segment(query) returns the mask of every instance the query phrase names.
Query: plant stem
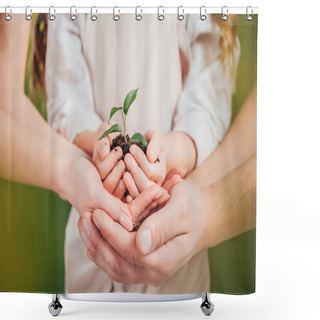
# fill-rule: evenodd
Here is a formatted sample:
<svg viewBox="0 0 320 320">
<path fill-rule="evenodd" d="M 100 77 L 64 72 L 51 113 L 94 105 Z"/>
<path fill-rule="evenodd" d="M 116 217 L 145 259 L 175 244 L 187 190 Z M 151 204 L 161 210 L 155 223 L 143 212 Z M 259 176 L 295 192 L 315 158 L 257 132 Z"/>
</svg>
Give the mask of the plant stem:
<svg viewBox="0 0 320 320">
<path fill-rule="evenodd" d="M 128 143 L 126 136 L 126 116 L 124 116 L 124 114 L 122 110 L 121 109 L 121 113 L 123 122 L 124 133 L 123 133 L 125 140 L 126 143 Z"/>
</svg>

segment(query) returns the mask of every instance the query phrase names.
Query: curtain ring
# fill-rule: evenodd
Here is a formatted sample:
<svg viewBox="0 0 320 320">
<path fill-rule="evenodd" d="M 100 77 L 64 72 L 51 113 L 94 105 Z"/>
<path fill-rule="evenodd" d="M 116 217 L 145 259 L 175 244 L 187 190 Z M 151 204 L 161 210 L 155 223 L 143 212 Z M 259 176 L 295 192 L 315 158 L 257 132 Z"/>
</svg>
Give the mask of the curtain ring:
<svg viewBox="0 0 320 320">
<path fill-rule="evenodd" d="M 137 21 L 141 21 L 142 19 L 142 8 L 140 6 L 136 6 L 135 11 L 135 18 Z M 140 14 L 138 14 L 138 7 L 140 10 Z"/>
<path fill-rule="evenodd" d="M 206 14 L 207 10 L 205 6 L 201 6 L 200 9 L 200 17 L 199 17 L 201 21 L 203 21 L 207 19 L 207 15 Z"/>
<path fill-rule="evenodd" d="M 251 10 L 251 14 L 253 14 L 253 11 L 251 6 L 248 6 L 246 9 L 246 20 L 248 21 L 252 21 L 253 17 L 253 16 L 249 14 L 249 7 Z"/>
<path fill-rule="evenodd" d="M 12 18 L 12 16 L 8 14 L 8 8 L 10 8 L 10 6 L 6 6 L 5 9 L 5 19 L 6 21 L 10 21 Z M 10 11 L 11 13 L 11 8 Z"/>
<path fill-rule="evenodd" d="M 221 13 L 221 19 L 224 21 L 228 20 L 228 10 L 227 6 L 222 6 Z"/>
<path fill-rule="evenodd" d="M 32 14 L 31 16 L 32 10 L 30 6 L 26 6 L 25 11 L 25 18 L 28 22 L 29 21 L 32 19 Z M 28 13 L 28 9 L 30 9 L 30 13 Z"/>
<path fill-rule="evenodd" d="M 74 21 L 77 19 L 77 15 L 73 13 L 73 11 L 74 9 L 76 14 L 77 11 L 75 6 L 71 6 L 70 9 L 70 18 L 73 22 Z"/>
<path fill-rule="evenodd" d="M 164 11 L 163 6 L 158 6 L 158 17 L 157 17 L 159 21 L 163 21 L 165 17 L 164 15 Z M 162 14 L 160 14 L 160 7 L 162 10 Z"/>
<path fill-rule="evenodd" d="M 56 16 L 52 13 L 51 12 L 52 10 L 55 14 L 55 11 L 54 6 L 50 6 L 49 9 L 49 13 L 48 17 L 50 21 L 54 21 L 56 18 Z"/>
<path fill-rule="evenodd" d="M 118 21 L 120 20 L 120 16 L 119 15 L 120 11 L 118 7 L 119 6 L 115 6 L 114 8 L 113 6 L 113 19 L 114 21 Z M 116 8 L 118 13 L 116 14 L 115 12 Z"/>
<path fill-rule="evenodd" d="M 97 12 L 97 10 L 95 6 L 92 6 L 90 10 L 90 18 L 92 21 L 96 21 L 97 19 L 97 14 L 96 16 Z M 93 13 L 93 9 L 95 9 L 95 11 L 96 14 L 94 14 Z"/>
<path fill-rule="evenodd" d="M 179 6 L 177 9 L 177 19 L 180 21 L 184 20 L 184 10 L 183 6 Z M 180 11 L 181 9 L 182 13 Z"/>
</svg>

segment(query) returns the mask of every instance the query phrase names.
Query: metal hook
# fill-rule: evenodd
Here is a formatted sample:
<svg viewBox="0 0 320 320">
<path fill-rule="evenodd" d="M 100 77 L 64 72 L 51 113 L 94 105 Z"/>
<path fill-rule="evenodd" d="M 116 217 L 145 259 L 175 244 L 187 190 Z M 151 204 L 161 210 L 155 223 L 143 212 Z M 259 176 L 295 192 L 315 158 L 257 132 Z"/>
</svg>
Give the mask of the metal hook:
<svg viewBox="0 0 320 320">
<path fill-rule="evenodd" d="M 77 15 L 73 13 L 73 9 L 74 9 L 76 14 L 77 10 L 75 6 L 71 6 L 70 9 L 70 18 L 73 22 L 74 21 L 77 19 Z"/>
<path fill-rule="evenodd" d="M 207 15 L 206 14 L 207 10 L 205 6 L 201 6 L 200 9 L 200 17 L 199 15 L 200 20 L 204 21 L 205 20 L 207 19 Z"/>
<path fill-rule="evenodd" d="M 10 7 L 11 6 L 6 6 L 5 9 L 5 19 L 6 21 L 10 21 L 12 18 L 12 16 L 8 14 L 8 8 L 10 8 Z M 11 9 L 10 10 L 10 14 L 12 12 Z"/>
<path fill-rule="evenodd" d="M 113 20 L 115 21 L 119 21 L 120 20 L 120 16 L 119 15 L 120 11 L 118 7 L 119 6 L 115 6 L 114 8 L 113 6 Z M 116 14 L 115 15 L 115 11 L 117 8 L 118 13 Z"/>
<path fill-rule="evenodd" d="M 221 13 L 221 19 L 224 21 L 228 20 L 228 10 L 227 6 L 222 6 Z M 224 8 L 226 11 L 226 13 L 224 13 Z"/>
<path fill-rule="evenodd" d="M 55 12 L 54 6 L 50 6 L 49 9 L 49 13 L 48 17 L 50 21 L 54 21 L 56 18 L 56 16 L 50 12 L 53 10 L 54 14 Z"/>
<path fill-rule="evenodd" d="M 97 16 L 96 13 L 97 15 L 97 10 L 95 6 L 92 6 L 90 10 L 90 18 L 92 21 L 96 21 L 97 20 Z M 93 14 L 93 8 L 95 8 L 95 10 L 96 14 Z"/>
<path fill-rule="evenodd" d="M 25 18 L 28 22 L 29 21 L 32 19 L 32 14 L 31 16 L 32 10 L 30 6 L 26 6 L 25 11 Z M 28 9 L 30 9 L 30 13 L 28 13 Z"/>
<path fill-rule="evenodd" d="M 253 17 L 253 16 L 249 14 L 249 8 L 251 8 L 251 14 L 253 14 L 253 10 L 251 6 L 248 6 L 246 9 L 246 20 L 248 21 L 252 21 Z"/>
<path fill-rule="evenodd" d="M 159 21 L 163 21 L 165 17 L 164 15 L 164 11 L 163 6 L 158 6 L 158 19 Z M 160 7 L 162 10 L 162 14 L 160 14 Z"/>
<path fill-rule="evenodd" d="M 136 6 L 135 11 L 135 17 L 137 21 L 141 21 L 142 19 L 142 8 L 140 6 Z M 138 12 L 138 7 L 140 10 L 140 14 L 136 13 Z"/>
<path fill-rule="evenodd" d="M 179 6 L 177 9 L 177 19 L 180 21 L 184 20 L 184 10 L 183 6 Z M 180 13 L 180 11 L 181 9 L 182 13 Z"/>
</svg>

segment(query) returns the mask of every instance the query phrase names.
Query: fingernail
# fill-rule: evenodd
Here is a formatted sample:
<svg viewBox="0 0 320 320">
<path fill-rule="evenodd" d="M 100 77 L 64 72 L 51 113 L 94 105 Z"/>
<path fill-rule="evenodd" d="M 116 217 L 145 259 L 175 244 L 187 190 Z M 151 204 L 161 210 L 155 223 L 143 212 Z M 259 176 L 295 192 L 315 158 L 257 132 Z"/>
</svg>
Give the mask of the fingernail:
<svg viewBox="0 0 320 320">
<path fill-rule="evenodd" d="M 120 220 L 121 225 L 129 231 L 131 231 L 133 228 L 133 224 L 131 220 L 125 213 L 121 212 L 120 215 L 119 222 Z"/>
<path fill-rule="evenodd" d="M 127 155 L 125 159 L 127 166 L 131 166 L 132 162 L 131 158 L 128 154 L 128 157 Z"/>
<path fill-rule="evenodd" d="M 143 253 L 145 254 L 149 253 L 149 252 L 151 248 L 151 233 L 149 228 L 144 228 L 144 229 L 141 234 L 140 238 L 141 248 Z"/>
<path fill-rule="evenodd" d="M 88 238 L 90 235 L 90 229 L 88 221 L 85 219 L 83 219 L 82 223 L 86 234 Z"/>
<path fill-rule="evenodd" d="M 133 144 L 130 148 L 130 153 L 134 155 L 136 152 L 136 148 L 135 150 L 136 146 Z"/>
<path fill-rule="evenodd" d="M 94 223 L 99 230 L 100 230 L 99 215 L 98 216 L 94 215 L 92 215 L 92 218 Z"/>
<path fill-rule="evenodd" d="M 116 154 L 116 156 L 119 160 L 122 156 L 122 149 L 120 147 L 116 147 L 114 150 Z"/>
<path fill-rule="evenodd" d="M 89 238 L 87 236 L 85 232 L 82 232 L 81 231 L 80 236 L 87 250 L 89 248 L 90 244 Z"/>
</svg>

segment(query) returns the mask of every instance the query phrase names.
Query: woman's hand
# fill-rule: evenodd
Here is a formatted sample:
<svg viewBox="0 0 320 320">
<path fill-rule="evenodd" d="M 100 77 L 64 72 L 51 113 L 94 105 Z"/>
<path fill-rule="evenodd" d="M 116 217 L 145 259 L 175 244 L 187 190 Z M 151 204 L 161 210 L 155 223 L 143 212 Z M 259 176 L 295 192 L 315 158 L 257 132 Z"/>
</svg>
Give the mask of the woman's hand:
<svg viewBox="0 0 320 320">
<path fill-rule="evenodd" d="M 124 227 L 131 231 L 132 229 L 131 215 L 127 205 L 120 200 L 113 196 L 104 189 L 100 176 L 93 164 L 88 160 L 80 156 L 76 156 L 67 171 L 69 173 L 64 177 L 63 186 L 63 195 L 76 209 L 80 215 L 86 211 L 92 211 L 99 208 L 108 213 L 113 220 L 120 223 Z"/>
<path fill-rule="evenodd" d="M 146 218 L 137 232 L 129 233 L 107 216 L 102 210 L 95 210 L 90 218 L 92 221 L 83 222 L 89 219 L 88 215 L 83 216 L 78 222 L 79 232 L 85 232 L 83 224 L 90 223 L 90 231 L 87 244 L 87 251 L 88 257 L 109 274 L 116 281 L 134 283 L 142 282 L 158 286 L 169 278 L 192 257 L 204 248 L 204 226 L 206 222 L 204 218 L 204 206 L 202 193 L 196 185 L 183 181 L 172 188 L 170 199 L 163 208 Z M 147 189 L 135 199 L 130 205 L 138 211 L 143 211 L 155 198 L 143 196 Z M 140 271 L 135 272 L 137 267 L 141 267 Z M 127 262 L 133 267 L 127 267 Z M 98 233 L 96 228 L 100 229 Z"/>
<path fill-rule="evenodd" d="M 107 191 L 111 194 L 120 199 L 122 199 L 126 191 L 126 187 L 122 179 L 123 175 L 125 171 L 125 165 L 124 161 L 120 160 L 122 156 L 122 149 L 119 147 L 117 147 L 110 152 L 110 147 L 111 147 L 113 138 L 118 134 L 114 133 L 107 136 L 100 140 L 96 139 L 94 146 L 92 161 L 96 167 L 98 171 L 104 186 Z M 99 137 L 111 126 L 107 122 L 103 122 L 97 131 L 97 136 Z"/>
</svg>

